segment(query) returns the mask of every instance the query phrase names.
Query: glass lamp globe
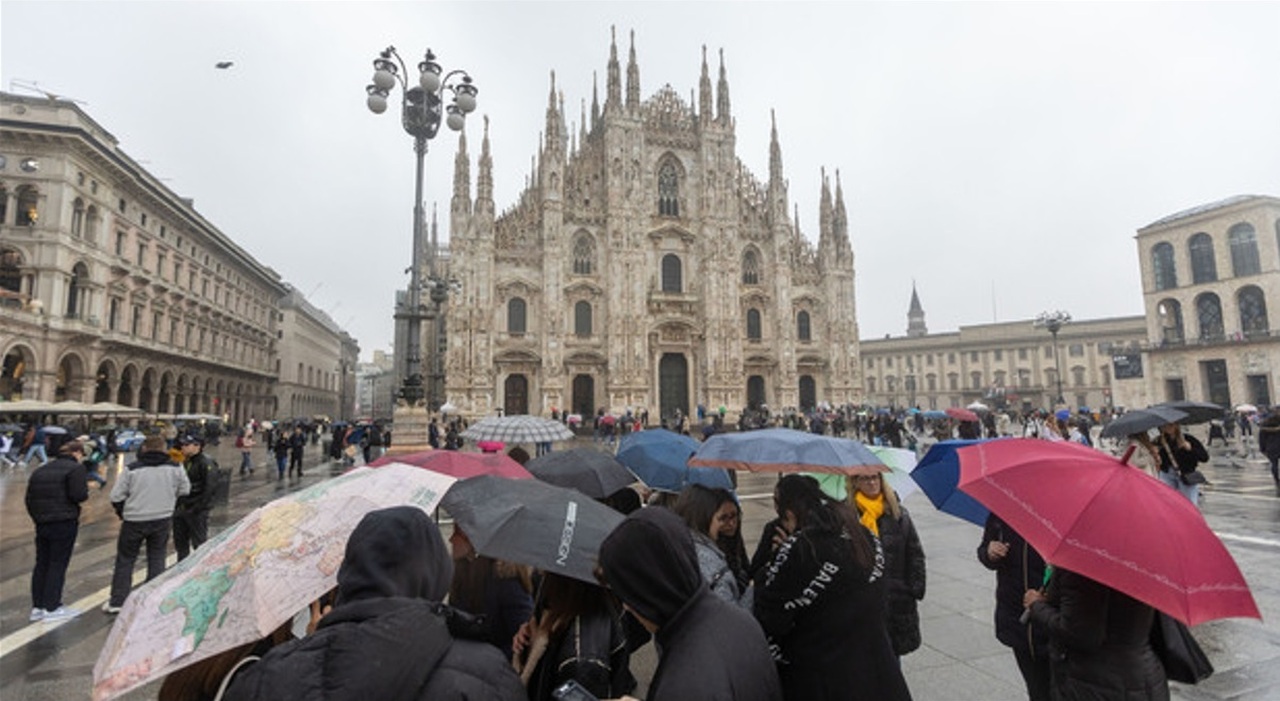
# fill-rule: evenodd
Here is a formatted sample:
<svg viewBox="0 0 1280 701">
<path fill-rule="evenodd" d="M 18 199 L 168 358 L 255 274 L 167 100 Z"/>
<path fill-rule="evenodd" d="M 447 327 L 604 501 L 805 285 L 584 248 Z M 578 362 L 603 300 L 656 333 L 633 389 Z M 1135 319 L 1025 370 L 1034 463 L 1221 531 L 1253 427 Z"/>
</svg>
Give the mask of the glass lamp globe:
<svg viewBox="0 0 1280 701">
<path fill-rule="evenodd" d="M 375 93 L 370 93 L 367 98 L 367 106 L 374 114 L 382 114 L 387 108 L 387 100 L 385 96 Z"/>
<path fill-rule="evenodd" d="M 426 92 L 434 92 L 439 89 L 441 82 L 439 73 L 431 69 L 423 71 L 420 75 L 420 85 Z"/>
<path fill-rule="evenodd" d="M 476 99 L 474 94 L 469 91 L 459 91 L 455 98 L 455 104 L 465 113 L 469 113 L 475 109 L 476 105 Z"/>
<path fill-rule="evenodd" d="M 380 69 L 375 71 L 373 78 L 373 84 L 381 90 L 390 90 L 395 84 L 395 76 L 389 71 L 384 69 Z"/>
<path fill-rule="evenodd" d="M 465 123 L 465 117 L 462 113 L 455 111 L 451 111 L 446 118 L 447 126 L 454 131 L 460 131 L 463 127 Z"/>
</svg>

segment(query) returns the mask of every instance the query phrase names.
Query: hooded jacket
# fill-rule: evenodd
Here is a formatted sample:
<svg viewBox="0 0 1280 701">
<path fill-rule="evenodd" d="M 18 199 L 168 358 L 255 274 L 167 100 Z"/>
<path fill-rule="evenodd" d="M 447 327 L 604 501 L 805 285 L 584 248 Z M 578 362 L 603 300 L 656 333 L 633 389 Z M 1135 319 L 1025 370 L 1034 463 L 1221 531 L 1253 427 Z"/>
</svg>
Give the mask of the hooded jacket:
<svg viewBox="0 0 1280 701">
<path fill-rule="evenodd" d="M 276 647 L 236 676 L 224 697 L 229 701 L 295 699 L 319 701 L 371 701 L 375 699 L 421 700 L 520 701 L 526 694 L 510 665 L 493 646 L 454 638 L 449 630 L 444 607 L 437 603 L 447 592 L 452 573 L 452 560 L 434 522 L 416 507 L 395 507 L 368 513 L 352 533 L 338 576 L 338 603 L 321 621 L 314 634 Z"/>
<path fill-rule="evenodd" d="M 679 517 L 667 509 L 649 508 L 633 513 L 606 538 L 600 549 L 600 563 L 613 592 L 632 610 L 657 626 L 655 637 L 661 655 L 649 687 L 648 701 L 684 701 L 690 699 L 713 701 L 779 701 L 783 696 L 762 631 L 748 613 L 713 596 L 707 588 L 700 573 L 690 530 Z"/>
</svg>

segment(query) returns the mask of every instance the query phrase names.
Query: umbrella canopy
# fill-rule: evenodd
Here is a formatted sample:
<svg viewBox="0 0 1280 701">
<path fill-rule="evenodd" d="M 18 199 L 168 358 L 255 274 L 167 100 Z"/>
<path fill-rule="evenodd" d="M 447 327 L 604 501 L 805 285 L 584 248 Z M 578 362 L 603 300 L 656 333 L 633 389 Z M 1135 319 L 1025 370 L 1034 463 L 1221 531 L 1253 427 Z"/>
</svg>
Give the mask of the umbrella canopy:
<svg viewBox="0 0 1280 701">
<path fill-rule="evenodd" d="M 62 426 L 48 425 L 42 429 L 47 435 L 65 435 L 69 433 L 68 429 Z"/>
<path fill-rule="evenodd" d="M 695 484 L 714 489 L 722 489 L 733 493 L 736 488 L 727 470 L 719 468 L 701 467 L 689 467 L 685 477 L 685 486 Z"/>
<path fill-rule="evenodd" d="M 460 434 L 463 439 L 475 441 L 501 441 L 505 443 L 535 443 L 561 441 L 573 438 L 574 434 L 560 422 L 549 419 L 524 415 L 493 417 L 484 419 L 471 426 Z"/>
<path fill-rule="evenodd" d="M 830 437 L 812 433 L 782 428 L 714 435 L 699 446 L 688 465 L 762 472 L 822 472 L 846 474 L 873 474 L 889 471 L 885 464 L 861 443 L 855 440 Z"/>
<path fill-rule="evenodd" d="M 336 578 L 350 533 L 368 511 L 409 504 L 430 514 L 454 480 L 444 475 L 405 466 L 391 466 L 378 470 L 361 468 L 268 503 L 206 543 L 161 576 L 132 591 L 115 622 L 94 668 L 93 700 L 100 701 L 116 697 L 171 672 L 237 646 L 264 637 L 336 585 Z"/>
<path fill-rule="evenodd" d="M 1238 405 L 1235 410 L 1240 413 L 1257 413 L 1259 408 L 1255 405 L 1246 403 Z"/>
<path fill-rule="evenodd" d="M 945 410 L 946 415 L 960 421 L 967 421 L 976 422 L 980 420 L 977 414 L 972 410 L 963 408 L 953 407 Z"/>
<path fill-rule="evenodd" d="M 481 555 L 523 564 L 590 583 L 596 583 L 595 573 L 600 543 L 625 518 L 620 513 L 577 492 L 535 480 L 516 481 L 485 475 L 457 482 L 449 491 L 442 504 Z"/>
<path fill-rule="evenodd" d="M 565 488 L 577 490 L 587 496 L 598 499 L 606 497 L 635 482 L 637 478 L 610 454 L 596 450 L 580 448 L 566 451 L 558 451 L 546 454 L 529 461 L 524 467 L 539 480 Z"/>
<path fill-rule="evenodd" d="M 912 477 L 937 509 L 979 526 L 984 526 L 989 512 L 987 508 L 967 494 L 958 490 L 960 471 L 957 449 L 985 442 L 984 440 L 948 440 L 935 443 L 921 459 L 911 473 Z"/>
<path fill-rule="evenodd" d="M 925 419 L 944 419 L 949 418 L 947 413 L 945 411 L 937 410 L 925 410 L 922 415 Z"/>
<path fill-rule="evenodd" d="M 0 433 L 5 433 L 21 431 L 25 430 L 24 427 L 18 424 L 10 423 L 0 424 Z"/>
<path fill-rule="evenodd" d="M 385 455 L 367 465 L 374 468 L 398 464 L 418 467 L 458 479 L 464 479 L 476 476 L 490 474 L 510 479 L 532 479 L 533 475 L 517 462 L 504 454 L 496 453 L 480 454 L 446 450 L 430 450 L 415 453 Z"/>
<path fill-rule="evenodd" d="M 1190 401 L 1173 401 L 1155 405 L 1149 408 L 1161 407 L 1177 409 L 1189 415 L 1180 423 L 1189 424 L 1204 423 L 1216 419 L 1222 419 L 1225 412 L 1222 406 L 1210 403 Z"/>
<path fill-rule="evenodd" d="M 914 493 L 920 491 L 920 487 L 910 476 L 910 471 L 916 464 L 915 452 L 905 449 L 877 446 L 867 447 L 890 468 L 890 472 L 884 473 L 884 478 L 901 500 Z M 821 489 L 831 498 L 843 501 L 849 497 L 849 480 L 847 475 L 828 473 L 805 473 L 817 480 Z"/>
<path fill-rule="evenodd" d="M 630 470 L 650 488 L 666 491 L 679 492 L 686 483 L 688 476 L 688 460 L 699 448 L 698 442 L 687 436 L 664 429 L 649 429 L 629 434 L 622 439 L 615 458 Z"/>
<path fill-rule="evenodd" d="M 1079 444 L 1008 438 L 958 450 L 961 467 L 960 488 L 982 502 L 1019 533 L 1049 562 L 1090 578 L 1144 602 L 1190 626 L 1225 617 L 1262 618 L 1236 562 L 1193 504 L 1149 475 L 1106 454 Z"/>
<path fill-rule="evenodd" d="M 1118 438 L 1144 432 L 1168 423 L 1177 423 L 1186 419 L 1188 415 L 1186 412 L 1166 406 L 1154 406 L 1147 409 L 1131 410 L 1111 421 L 1101 432 L 1101 438 Z"/>
<path fill-rule="evenodd" d="M 966 408 L 972 411 L 978 412 L 982 412 L 989 411 L 989 407 L 985 404 L 979 401 L 976 401 L 966 406 Z"/>
<path fill-rule="evenodd" d="M 0 413 L 26 413 L 37 414 L 54 412 L 54 403 L 32 400 L 24 400 L 0 402 Z"/>
</svg>

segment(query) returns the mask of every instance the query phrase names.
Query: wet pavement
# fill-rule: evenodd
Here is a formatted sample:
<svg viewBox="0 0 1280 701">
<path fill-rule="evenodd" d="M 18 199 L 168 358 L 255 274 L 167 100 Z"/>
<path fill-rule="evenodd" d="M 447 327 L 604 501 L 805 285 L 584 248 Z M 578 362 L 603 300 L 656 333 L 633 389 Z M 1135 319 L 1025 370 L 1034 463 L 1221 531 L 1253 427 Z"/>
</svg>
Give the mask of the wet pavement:
<svg viewBox="0 0 1280 701">
<path fill-rule="evenodd" d="M 11 469 L 0 474 L 0 673 L 5 701 L 88 699 L 94 664 L 114 618 L 98 610 L 107 597 L 119 524 L 104 493 L 91 486 L 64 594 L 66 604 L 85 611 L 79 617 L 58 623 L 28 623 L 30 571 L 34 559 L 33 530 L 23 505 L 27 474 Z M 1264 459 L 1242 457 L 1222 448 L 1212 448 L 1214 462 L 1204 470 L 1212 483 L 1202 507 L 1206 518 L 1234 554 L 1252 588 L 1265 621 L 1234 619 L 1207 623 L 1193 630 L 1218 671 L 1195 688 L 1174 684 L 1174 698 L 1187 701 L 1280 699 L 1280 581 L 1280 506 Z M 938 512 L 918 493 L 907 500 L 928 557 L 928 592 L 921 606 L 923 647 L 902 660 L 904 671 L 916 701 L 964 699 L 1004 701 L 1026 698 L 1011 652 L 994 639 L 992 622 L 994 575 L 979 564 L 974 554 L 981 534 L 977 527 Z M 274 461 L 260 448 L 253 452 L 258 472 L 246 480 L 234 475 L 229 503 L 213 510 L 210 532 L 221 530 L 266 501 L 325 479 L 334 471 L 328 463 L 317 464 L 318 448 L 309 449 L 307 474 L 300 480 L 274 481 Z M 772 475 L 742 475 L 739 492 L 743 496 L 745 537 L 752 544 L 771 514 Z M 239 465 L 239 453 L 226 441 L 212 452 L 223 467 L 233 470 Z M 635 673 L 644 681 L 652 674 L 653 658 L 650 647 L 632 660 Z M 157 683 L 122 697 L 130 700 L 155 698 Z"/>
</svg>

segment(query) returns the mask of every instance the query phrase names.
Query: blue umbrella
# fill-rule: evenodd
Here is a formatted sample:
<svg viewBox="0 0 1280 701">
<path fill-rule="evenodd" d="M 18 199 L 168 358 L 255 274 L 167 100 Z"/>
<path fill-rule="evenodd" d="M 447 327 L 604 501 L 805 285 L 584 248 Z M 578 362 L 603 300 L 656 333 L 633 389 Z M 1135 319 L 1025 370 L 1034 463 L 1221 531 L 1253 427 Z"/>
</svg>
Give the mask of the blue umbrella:
<svg viewBox="0 0 1280 701">
<path fill-rule="evenodd" d="M 927 419 L 944 419 L 949 418 L 945 411 L 937 410 L 928 410 L 923 412 L 923 416 Z"/>
<path fill-rule="evenodd" d="M 988 441 L 982 440 L 948 440 L 935 443 L 911 472 L 911 476 L 938 509 L 979 526 L 985 526 L 989 510 L 970 496 L 957 488 L 960 471 L 957 449 Z"/>
<path fill-rule="evenodd" d="M 757 472 L 819 472 L 849 474 L 871 474 L 889 471 L 883 462 L 863 444 L 854 440 L 830 437 L 791 429 L 777 428 L 713 436 L 698 447 L 696 454 L 689 461 L 689 466 L 716 467 Z"/>
<path fill-rule="evenodd" d="M 696 467 L 689 467 L 686 477 L 686 484 L 696 484 L 715 489 L 722 489 L 732 492 L 736 489 L 727 470 L 718 468 Z"/>
<path fill-rule="evenodd" d="M 700 445 L 692 438 L 664 429 L 649 429 L 628 434 L 621 442 L 615 458 L 629 469 L 650 488 L 674 492 L 680 491 L 686 484 L 689 472 L 687 462 Z"/>
</svg>

